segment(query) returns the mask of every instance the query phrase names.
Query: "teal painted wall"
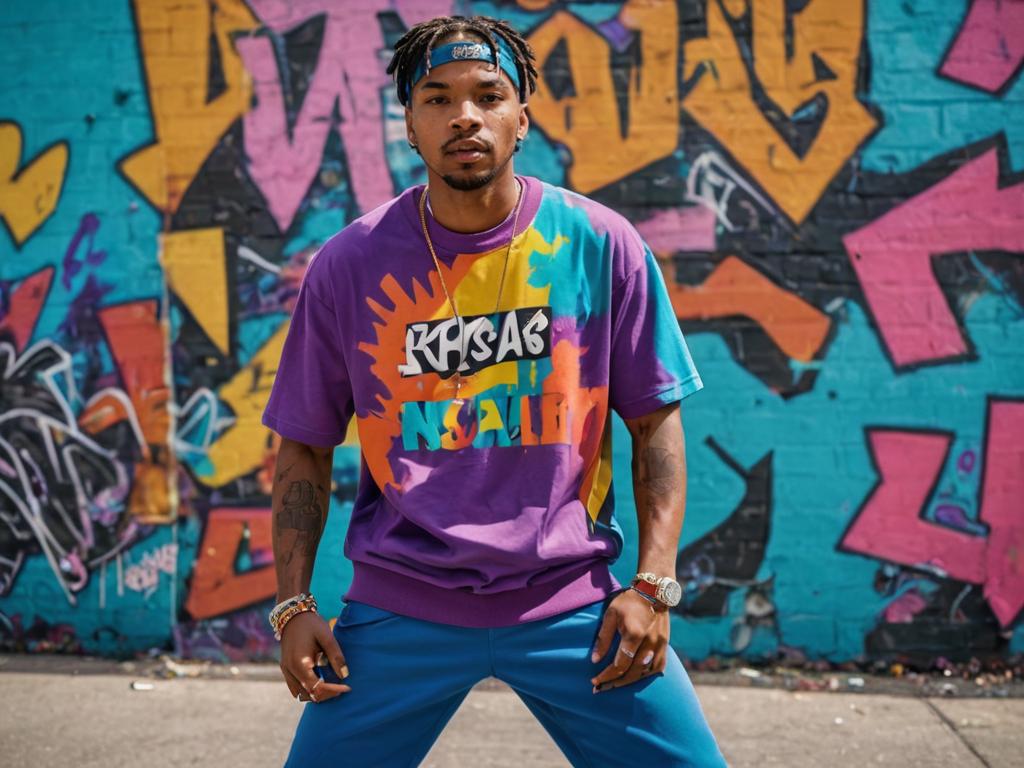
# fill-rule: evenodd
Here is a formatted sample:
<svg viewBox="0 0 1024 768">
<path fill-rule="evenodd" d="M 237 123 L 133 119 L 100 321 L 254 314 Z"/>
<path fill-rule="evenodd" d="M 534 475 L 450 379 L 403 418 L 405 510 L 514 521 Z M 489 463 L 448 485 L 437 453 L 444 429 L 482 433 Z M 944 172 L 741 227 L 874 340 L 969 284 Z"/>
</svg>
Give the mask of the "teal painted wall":
<svg viewBox="0 0 1024 768">
<path fill-rule="evenodd" d="M 393 42 L 413 22 L 451 11 L 488 13 L 512 20 L 537 47 L 542 87 L 531 103 L 532 129 L 516 167 L 614 206 L 635 223 L 661 261 L 678 317 L 707 387 L 683 405 L 690 484 L 677 572 L 687 595 L 673 616 L 672 643 L 683 656 L 845 660 L 1007 657 L 1024 649 L 1024 363 L 1023 15 L 1017 4 L 925 1 L 852 3 L 685 0 L 649 4 L 395 0 L 361 3 L 170 0 L 104 0 L 92 3 L 19 2 L 0 19 L 0 362 L 0 647 L 28 651 L 62 650 L 124 655 L 155 648 L 218 661 L 271 658 L 276 647 L 264 620 L 273 595 L 268 474 L 276 444 L 258 423 L 299 279 L 312 252 L 346 222 L 424 177 L 423 168 L 405 145 L 403 115 L 383 72 Z M 333 501 L 312 584 L 323 605 L 335 609 L 352 573 L 342 548 L 359 461 L 354 442 L 336 449 Z M 631 578 L 637 558 L 626 427 L 615 421 L 616 503 L 628 546 L 612 568 L 620 581 Z"/>
</svg>

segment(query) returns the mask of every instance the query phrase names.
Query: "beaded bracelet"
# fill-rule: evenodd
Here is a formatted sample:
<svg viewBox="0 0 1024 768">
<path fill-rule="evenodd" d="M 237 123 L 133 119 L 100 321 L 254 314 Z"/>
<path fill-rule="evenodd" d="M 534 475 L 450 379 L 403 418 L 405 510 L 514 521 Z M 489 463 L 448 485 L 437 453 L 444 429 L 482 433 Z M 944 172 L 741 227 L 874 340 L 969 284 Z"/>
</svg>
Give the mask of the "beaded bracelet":
<svg viewBox="0 0 1024 768">
<path fill-rule="evenodd" d="M 279 603 L 270 611 L 269 618 L 270 624 L 275 624 L 282 613 L 289 608 L 296 604 L 308 599 L 312 599 L 312 595 L 302 592 Z"/>
<path fill-rule="evenodd" d="M 300 613 L 309 611 L 317 613 L 317 604 L 315 599 L 311 594 L 302 593 L 286 600 L 274 607 L 268 616 L 276 640 L 280 641 L 282 631 L 289 620 Z"/>
</svg>

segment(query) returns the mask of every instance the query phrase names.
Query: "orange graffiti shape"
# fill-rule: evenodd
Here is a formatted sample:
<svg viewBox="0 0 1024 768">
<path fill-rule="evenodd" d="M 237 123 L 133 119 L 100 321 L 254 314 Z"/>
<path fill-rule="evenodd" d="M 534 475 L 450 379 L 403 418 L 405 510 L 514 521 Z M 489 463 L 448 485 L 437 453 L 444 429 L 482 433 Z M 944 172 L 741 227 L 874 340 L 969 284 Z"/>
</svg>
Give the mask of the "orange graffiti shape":
<svg viewBox="0 0 1024 768">
<path fill-rule="evenodd" d="M 777 346 L 790 358 L 804 362 L 812 360 L 824 344 L 831 325 L 829 317 L 796 295 L 774 284 L 765 276 L 735 256 L 727 256 L 702 284 L 696 286 L 680 285 L 663 269 L 672 305 L 678 318 L 682 320 L 700 320 L 736 316 L 745 316 L 758 323 Z"/>
<path fill-rule="evenodd" d="M 410 322 L 440 316 L 448 307 L 437 273 L 431 272 L 427 289 L 418 281 L 412 280 L 413 296 L 408 296 L 390 273 L 381 283 L 381 289 L 395 309 L 389 310 L 371 298 L 366 298 L 367 305 L 381 321 L 373 323 L 377 336 L 377 344 L 360 343 L 359 349 L 375 359 L 370 371 L 388 389 L 388 395 L 378 395 L 378 412 L 356 417 L 360 442 L 368 468 L 382 491 L 389 485 L 398 487 L 388 459 L 394 441 L 401 434 L 400 411 L 403 402 L 446 399 L 452 396 L 450 383 L 434 372 L 403 378 L 399 373 L 399 366 L 405 363 L 406 324 Z M 440 262 L 446 286 L 454 286 L 464 278 L 470 267 L 470 260 L 458 259 L 451 268 Z"/>
<path fill-rule="evenodd" d="M 191 587 L 184 607 L 194 619 L 211 618 L 273 597 L 276 591 L 276 577 L 273 565 L 258 567 L 244 573 L 237 573 L 235 566 L 240 548 L 246 539 L 250 552 L 272 549 L 272 511 L 268 508 L 222 508 L 211 510 L 192 576 Z"/>
<path fill-rule="evenodd" d="M 157 317 L 157 302 L 147 300 L 106 308 L 99 312 L 99 318 L 118 368 L 123 385 L 132 405 L 142 440 L 143 461 L 137 463 L 129 507 L 132 514 L 147 522 L 167 522 L 173 519 L 176 507 L 176 493 L 173 483 L 175 460 L 169 446 L 170 424 L 170 389 L 167 377 L 168 340 L 164 323 Z"/>
</svg>

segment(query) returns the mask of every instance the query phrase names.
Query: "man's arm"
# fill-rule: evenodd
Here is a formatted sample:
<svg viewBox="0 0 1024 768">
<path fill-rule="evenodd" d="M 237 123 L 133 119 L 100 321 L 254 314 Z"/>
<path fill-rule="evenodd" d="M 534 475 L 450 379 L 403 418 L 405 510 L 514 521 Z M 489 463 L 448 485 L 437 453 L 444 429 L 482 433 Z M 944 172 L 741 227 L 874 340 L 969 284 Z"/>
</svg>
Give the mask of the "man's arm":
<svg viewBox="0 0 1024 768">
<path fill-rule="evenodd" d="M 625 420 L 632 436 L 632 469 L 639 537 L 638 572 L 651 572 L 659 576 L 674 576 L 680 534 L 684 516 L 686 480 L 685 447 L 679 402 L 644 416 Z M 621 639 L 611 664 L 592 679 L 596 692 L 632 683 L 647 675 L 659 673 L 665 670 L 670 627 L 669 614 L 664 608 L 654 613 L 647 599 L 632 590 L 625 590 L 613 599 L 606 610 L 592 658 L 596 662 L 606 654 L 617 629 Z"/>
<path fill-rule="evenodd" d="M 272 493 L 272 540 L 277 581 L 277 600 L 282 601 L 299 593 L 309 591 L 317 548 L 327 517 L 333 448 L 321 448 L 282 438 L 276 462 Z M 340 679 L 348 674 L 343 654 L 326 621 L 314 612 L 303 612 L 290 619 L 281 632 L 281 670 L 292 696 L 321 702 L 350 690 L 349 685 L 328 683 L 320 679 L 314 670 L 317 657 L 323 653 Z"/>
<path fill-rule="evenodd" d="M 684 517 L 686 496 L 686 470 L 684 437 L 679 402 L 642 417 L 625 420 L 633 439 L 632 465 L 633 483 L 639 531 L 639 553 L 638 572 L 652 572 L 659 576 L 674 576 L 679 540 Z"/>
<path fill-rule="evenodd" d="M 311 581 L 316 551 L 326 520 L 329 501 L 328 493 L 333 453 L 333 448 L 320 448 L 282 438 L 276 465 L 272 493 L 273 522 L 272 537 L 277 583 L 277 600 L 281 601 L 301 592 L 307 592 Z"/>
</svg>

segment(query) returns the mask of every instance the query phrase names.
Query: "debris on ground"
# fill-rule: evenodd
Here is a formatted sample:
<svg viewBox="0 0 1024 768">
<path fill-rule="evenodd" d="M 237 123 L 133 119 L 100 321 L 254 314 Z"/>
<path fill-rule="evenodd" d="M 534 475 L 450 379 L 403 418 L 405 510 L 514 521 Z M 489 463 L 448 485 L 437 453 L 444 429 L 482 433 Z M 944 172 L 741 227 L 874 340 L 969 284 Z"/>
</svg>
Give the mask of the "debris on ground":
<svg viewBox="0 0 1024 768">
<path fill-rule="evenodd" d="M 792 691 L 820 691 L 893 694 L 914 696 L 1024 698 L 1024 656 L 1017 655 L 1009 659 L 997 657 L 986 659 L 971 657 L 964 660 L 953 660 L 940 656 L 927 663 L 903 657 L 884 660 L 832 662 L 820 659 L 808 659 L 799 649 L 785 648 L 780 650 L 776 658 L 761 660 L 715 657 L 695 661 L 683 660 L 695 682 L 713 685 L 731 685 L 786 689 Z"/>
</svg>

